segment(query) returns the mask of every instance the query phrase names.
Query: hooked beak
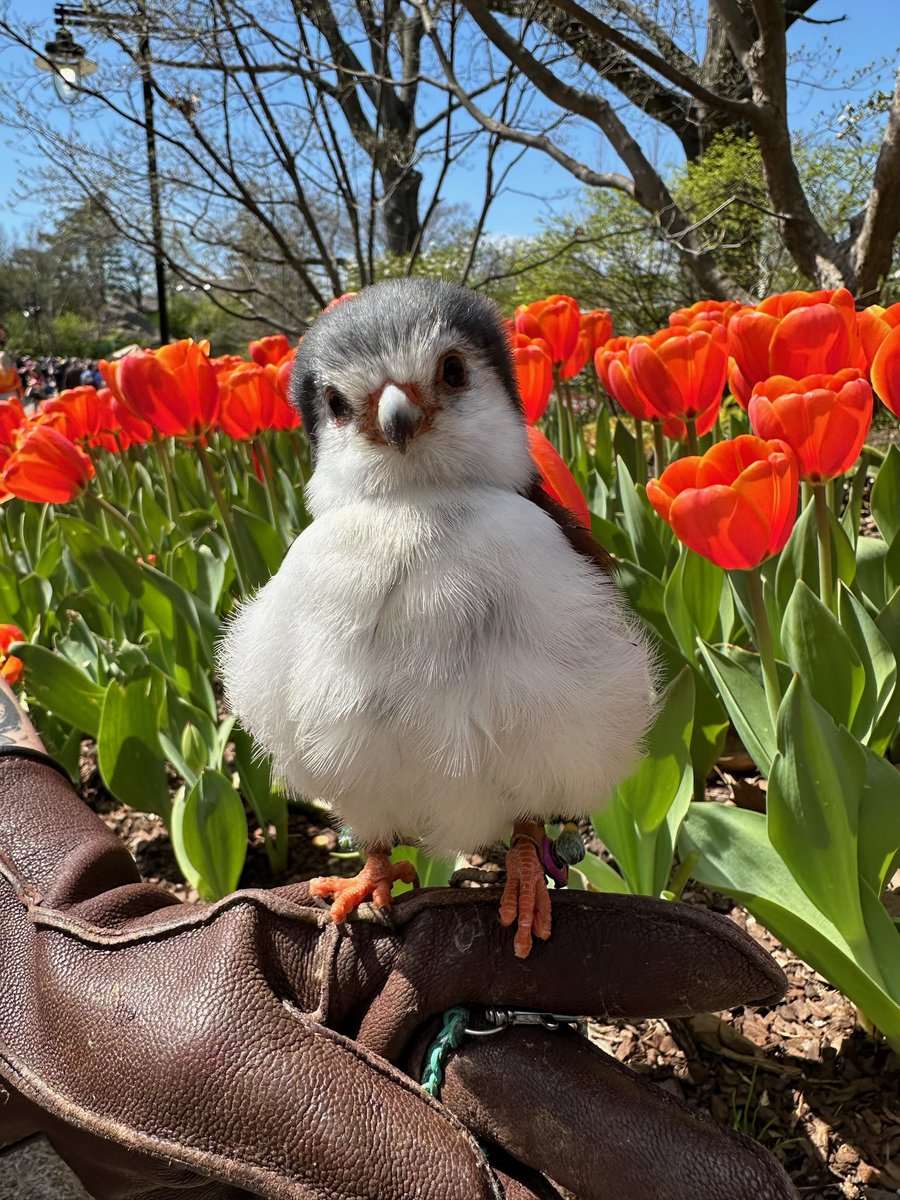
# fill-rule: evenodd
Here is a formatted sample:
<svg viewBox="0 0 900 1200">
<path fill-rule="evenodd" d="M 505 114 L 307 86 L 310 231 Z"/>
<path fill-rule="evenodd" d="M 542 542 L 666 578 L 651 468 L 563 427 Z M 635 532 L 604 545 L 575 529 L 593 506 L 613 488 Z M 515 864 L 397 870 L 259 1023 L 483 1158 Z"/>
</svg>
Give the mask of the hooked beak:
<svg viewBox="0 0 900 1200">
<path fill-rule="evenodd" d="M 413 400 L 405 389 L 390 382 L 382 390 L 377 402 L 376 418 L 378 427 L 388 443 L 396 447 L 401 453 L 405 453 L 409 442 L 416 433 L 421 425 L 425 415 L 422 407 Z"/>
</svg>

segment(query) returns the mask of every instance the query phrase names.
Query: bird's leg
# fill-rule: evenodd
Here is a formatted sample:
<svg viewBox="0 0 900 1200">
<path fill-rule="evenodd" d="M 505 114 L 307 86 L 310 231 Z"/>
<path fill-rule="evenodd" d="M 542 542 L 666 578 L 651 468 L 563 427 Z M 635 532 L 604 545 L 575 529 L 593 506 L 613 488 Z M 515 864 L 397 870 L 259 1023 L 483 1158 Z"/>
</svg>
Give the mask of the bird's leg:
<svg viewBox="0 0 900 1200">
<path fill-rule="evenodd" d="M 532 935 L 546 941 L 551 930 L 551 907 L 544 869 L 540 856 L 540 847 L 545 835 L 544 826 L 531 821 L 516 821 L 513 827 L 513 833 L 506 861 L 507 877 L 500 904 L 500 922 L 507 927 L 517 920 L 517 930 L 514 940 L 514 951 L 517 957 L 526 958 L 532 949 Z"/>
<path fill-rule="evenodd" d="M 389 912 L 391 908 L 391 888 L 397 880 L 412 884 L 416 870 L 411 862 L 390 863 L 391 847 L 381 844 L 373 844 L 365 848 L 365 862 L 361 871 L 353 878 L 335 877 L 319 877 L 310 882 L 310 893 L 314 896 L 332 899 L 331 914 L 335 923 L 340 924 L 364 901 L 371 898 L 376 908 L 383 912 Z"/>
</svg>

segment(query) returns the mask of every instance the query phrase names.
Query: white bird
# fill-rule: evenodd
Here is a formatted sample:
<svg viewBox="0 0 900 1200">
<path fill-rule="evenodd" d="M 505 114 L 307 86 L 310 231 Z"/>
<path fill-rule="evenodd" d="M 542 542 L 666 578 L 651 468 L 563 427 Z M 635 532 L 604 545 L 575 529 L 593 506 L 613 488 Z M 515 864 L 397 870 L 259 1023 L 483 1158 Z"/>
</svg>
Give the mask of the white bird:
<svg viewBox="0 0 900 1200">
<path fill-rule="evenodd" d="M 533 938 L 550 934 L 550 902 L 539 852 L 546 820 L 594 811 L 636 763 L 652 713 L 653 668 L 648 644 L 604 567 L 605 554 L 543 490 L 530 452 L 506 334 L 493 303 L 466 289 L 432 281 L 397 280 L 373 286 L 321 315 L 300 343 L 291 388 L 312 447 L 314 468 L 306 494 L 313 520 L 294 542 L 277 574 L 231 619 L 220 647 L 220 664 L 231 710 L 273 759 L 276 772 L 297 795 L 323 798 L 366 848 L 367 862 L 357 878 L 314 880 L 313 893 L 333 898 L 332 915 L 339 922 L 367 897 L 389 909 L 392 882 L 412 879 L 412 866 L 388 861 L 395 840 L 417 838 L 428 851 L 446 857 L 489 846 L 514 827 L 499 918 L 507 926 L 518 920 L 514 952 L 528 955 Z"/>
</svg>

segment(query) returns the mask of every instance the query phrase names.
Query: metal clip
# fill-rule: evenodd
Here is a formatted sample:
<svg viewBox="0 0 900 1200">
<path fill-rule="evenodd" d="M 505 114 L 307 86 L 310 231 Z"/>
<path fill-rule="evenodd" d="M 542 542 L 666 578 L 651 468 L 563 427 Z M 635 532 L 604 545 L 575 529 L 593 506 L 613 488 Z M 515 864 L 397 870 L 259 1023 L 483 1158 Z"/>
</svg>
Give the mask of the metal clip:
<svg viewBox="0 0 900 1200">
<path fill-rule="evenodd" d="M 472 1036 L 491 1036 L 515 1025 L 538 1026 L 555 1033 L 562 1027 L 571 1027 L 580 1032 L 584 1032 L 585 1018 L 567 1014 L 551 1013 L 529 1010 L 502 1008 L 489 1008 L 484 1011 L 484 1017 L 490 1027 L 485 1029 L 466 1027 L 465 1033 Z"/>
</svg>

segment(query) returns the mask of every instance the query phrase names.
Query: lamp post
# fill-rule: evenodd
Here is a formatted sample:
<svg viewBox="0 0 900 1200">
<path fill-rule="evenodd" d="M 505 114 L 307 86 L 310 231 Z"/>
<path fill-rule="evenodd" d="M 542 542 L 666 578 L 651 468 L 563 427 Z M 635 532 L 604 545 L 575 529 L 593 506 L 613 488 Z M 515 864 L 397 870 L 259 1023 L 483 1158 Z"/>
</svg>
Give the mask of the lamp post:
<svg viewBox="0 0 900 1200">
<path fill-rule="evenodd" d="M 46 44 L 44 55 L 33 60 L 38 68 L 52 72 L 54 86 L 59 97 L 65 103 L 74 103 L 79 98 L 81 81 L 97 69 L 97 64 L 88 59 L 84 48 L 75 42 L 68 26 L 98 29 L 108 28 L 130 30 L 135 27 L 135 19 L 131 14 L 107 12 L 97 7 L 60 4 L 53 9 L 57 25 L 55 38 Z M 151 215 L 151 224 L 158 304 L 160 343 L 165 345 L 169 338 L 165 269 L 155 135 L 150 46 L 145 6 L 142 0 L 138 5 L 138 57 L 142 86 Z"/>
</svg>

